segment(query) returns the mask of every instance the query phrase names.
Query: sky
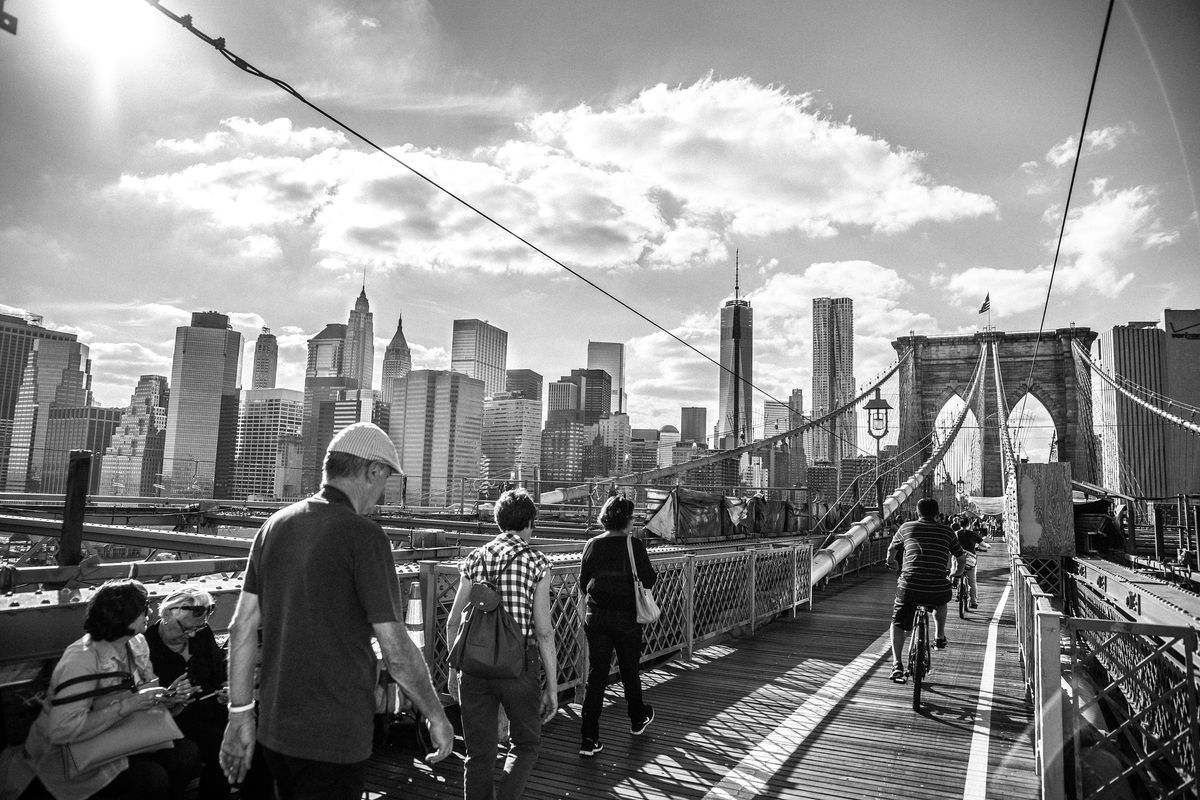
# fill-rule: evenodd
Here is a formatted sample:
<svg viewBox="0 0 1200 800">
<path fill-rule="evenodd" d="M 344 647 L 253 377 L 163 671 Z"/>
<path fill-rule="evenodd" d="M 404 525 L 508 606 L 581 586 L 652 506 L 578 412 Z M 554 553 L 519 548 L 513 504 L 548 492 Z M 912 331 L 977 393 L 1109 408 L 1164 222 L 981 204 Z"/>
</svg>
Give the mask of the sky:
<svg viewBox="0 0 1200 800">
<path fill-rule="evenodd" d="M 932 336 L 975 331 L 989 320 L 977 310 L 990 293 L 992 325 L 1010 331 L 1039 329 L 1107 4 L 1101 0 L 974 2 L 527 2 L 466 0 L 284 3 L 166 0 L 162 4 L 248 61 L 709 356 L 717 359 L 719 307 L 733 296 L 736 252 L 742 293 L 754 310 L 755 405 L 801 387 L 809 411 L 813 297 L 854 297 L 856 378 L 863 385 L 895 360 L 892 340 L 911 331 Z M 377 366 L 401 316 L 416 368 L 447 369 L 453 319 L 482 318 L 509 332 L 508 367 L 535 369 L 549 381 L 585 365 L 588 340 L 626 342 L 629 410 L 634 428 L 679 424 L 680 406 L 706 406 L 716 420 L 718 368 L 273 85 L 244 72 L 142 0 L 4 0 L 19 30 L 0 39 L 0 313 L 35 313 L 89 345 L 97 404 L 125 406 L 140 374 L 169 374 L 175 328 L 202 309 L 225 312 L 245 338 L 244 376 L 261 325 L 280 337 L 279 386 L 302 389 L 306 341 L 330 322 L 345 322 L 364 281 L 374 318 Z M 1200 167 L 1200 5 L 1190 0 L 1118 1 L 1112 16 L 1045 320 L 1046 329 L 1160 319 L 1163 308 L 1200 308 L 1200 231 L 1196 184 Z"/>
</svg>

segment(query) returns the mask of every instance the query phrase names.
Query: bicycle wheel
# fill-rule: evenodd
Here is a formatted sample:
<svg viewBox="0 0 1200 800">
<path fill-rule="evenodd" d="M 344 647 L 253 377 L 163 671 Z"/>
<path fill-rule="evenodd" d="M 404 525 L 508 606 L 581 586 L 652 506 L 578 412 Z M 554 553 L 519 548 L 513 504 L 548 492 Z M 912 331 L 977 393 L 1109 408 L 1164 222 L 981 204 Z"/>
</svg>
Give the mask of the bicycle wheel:
<svg viewBox="0 0 1200 800">
<path fill-rule="evenodd" d="M 928 647 L 929 649 L 927 615 L 922 609 L 918 614 L 916 627 L 914 631 L 912 648 L 910 652 L 910 661 L 913 683 L 913 694 L 912 707 L 914 711 L 920 711 L 922 685 L 928 666 Z"/>
<path fill-rule="evenodd" d="M 967 615 L 969 596 L 968 588 L 966 584 L 965 578 L 960 578 L 958 584 L 958 606 L 960 618 L 966 619 Z"/>
</svg>

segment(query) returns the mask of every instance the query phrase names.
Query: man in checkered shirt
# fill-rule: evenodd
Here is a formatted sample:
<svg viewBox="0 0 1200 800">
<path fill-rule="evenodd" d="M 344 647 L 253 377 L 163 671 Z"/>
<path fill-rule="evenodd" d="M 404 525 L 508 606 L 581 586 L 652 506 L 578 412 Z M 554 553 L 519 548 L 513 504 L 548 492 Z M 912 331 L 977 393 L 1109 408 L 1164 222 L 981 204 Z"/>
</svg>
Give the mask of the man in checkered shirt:
<svg viewBox="0 0 1200 800">
<path fill-rule="evenodd" d="M 461 580 L 447 623 L 447 642 L 455 642 L 474 581 L 490 580 L 498 589 L 503 603 L 527 639 L 524 671 L 516 678 L 484 678 L 451 670 L 449 691 L 459 701 L 467 753 L 464 777 L 464 800 L 514 800 L 521 797 L 539 753 L 542 723 L 551 720 L 557 711 L 557 661 L 549 597 L 551 575 L 549 558 L 529 545 L 538 508 L 524 488 L 505 492 L 497 502 L 494 515 L 501 534 L 464 558 L 460 565 Z M 499 786 L 493 787 L 493 770 L 498 748 L 498 709 L 502 705 L 510 722 L 510 746 Z M 545 675 L 545 688 L 541 688 L 539 664 Z"/>
</svg>

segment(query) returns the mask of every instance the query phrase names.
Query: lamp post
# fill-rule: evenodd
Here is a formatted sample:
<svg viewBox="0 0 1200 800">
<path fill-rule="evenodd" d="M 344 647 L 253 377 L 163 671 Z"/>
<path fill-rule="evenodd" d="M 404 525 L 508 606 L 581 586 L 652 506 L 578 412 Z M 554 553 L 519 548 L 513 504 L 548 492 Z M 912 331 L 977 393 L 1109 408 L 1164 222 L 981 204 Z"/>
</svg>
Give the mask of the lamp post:
<svg viewBox="0 0 1200 800">
<path fill-rule="evenodd" d="M 876 491 L 881 527 L 884 520 L 883 497 L 880 466 L 881 440 L 888 434 L 889 413 L 892 407 L 886 400 L 880 397 L 880 389 L 876 388 L 874 397 L 866 403 L 864 407 L 868 413 L 868 433 L 876 442 Z"/>
<path fill-rule="evenodd" d="M 960 477 L 956 482 L 957 495 L 959 502 L 960 511 L 965 511 L 967 507 L 967 501 L 965 491 L 965 481 Z"/>
</svg>

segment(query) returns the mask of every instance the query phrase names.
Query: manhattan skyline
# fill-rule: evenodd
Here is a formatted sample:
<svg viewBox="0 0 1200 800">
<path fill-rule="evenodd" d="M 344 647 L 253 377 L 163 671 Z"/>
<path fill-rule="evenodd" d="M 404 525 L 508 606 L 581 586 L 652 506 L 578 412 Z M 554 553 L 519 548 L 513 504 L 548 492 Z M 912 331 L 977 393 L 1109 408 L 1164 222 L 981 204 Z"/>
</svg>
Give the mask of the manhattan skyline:
<svg viewBox="0 0 1200 800">
<path fill-rule="evenodd" d="M 993 324 L 1004 331 L 1037 329 L 1105 10 L 1103 2 L 972 4 L 647 4 L 613 16 L 598 4 L 342 3 L 292 9 L 165 2 L 229 46 L 716 359 L 721 305 L 733 295 L 733 251 L 740 248 L 742 294 L 755 308 L 755 382 L 780 399 L 811 383 L 811 298 L 854 296 L 856 375 L 861 383 L 894 360 L 889 341 L 910 331 L 933 335 L 973 331 L 986 320 L 975 312 L 990 292 Z M 634 428 L 678 424 L 680 406 L 705 406 L 716 420 L 718 369 L 576 279 L 482 222 L 273 87 L 241 72 L 143 2 L 11 2 L 20 35 L 0 37 L 1 131 L 0 266 L 8 280 L 0 312 L 42 314 L 48 328 L 75 332 L 90 347 L 97 404 L 125 406 L 141 374 L 170 375 L 173 332 L 197 310 L 225 312 L 244 340 L 243 388 L 258 330 L 269 326 L 279 339 L 279 387 L 302 388 L 306 343 L 328 323 L 344 321 L 364 280 L 376 322 L 375 371 L 401 314 L 415 369 L 447 369 L 453 319 L 479 318 L 509 333 L 508 366 L 561 376 L 586 364 L 588 340 L 626 343 L 629 410 Z M 1192 84 L 1200 69 L 1200 11 L 1194 3 L 1166 2 L 1147 8 L 1116 3 L 1045 326 L 1105 327 L 1200 305 L 1200 231 L 1194 183 L 1200 155 L 1200 101 Z"/>
</svg>

